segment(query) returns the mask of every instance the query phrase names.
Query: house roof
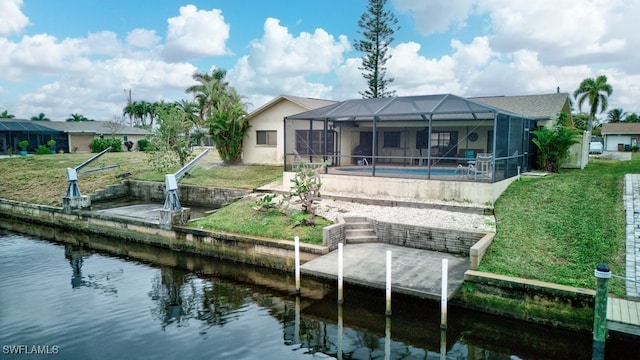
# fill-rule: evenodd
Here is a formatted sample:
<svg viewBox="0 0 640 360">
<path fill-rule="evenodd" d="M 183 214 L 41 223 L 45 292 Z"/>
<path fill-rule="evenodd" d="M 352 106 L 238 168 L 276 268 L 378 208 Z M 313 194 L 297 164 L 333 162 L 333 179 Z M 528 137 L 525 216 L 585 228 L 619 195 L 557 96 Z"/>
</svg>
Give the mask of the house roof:
<svg viewBox="0 0 640 360">
<path fill-rule="evenodd" d="M 550 93 L 552 94 L 509 96 L 473 97 L 468 99 L 521 115 L 529 118 L 536 119 L 555 119 L 560 111 L 561 112 L 569 100 L 569 93 Z"/>
<path fill-rule="evenodd" d="M 608 134 L 640 134 L 640 123 L 604 123 L 601 132 L 603 135 Z"/>
<path fill-rule="evenodd" d="M 44 126 L 44 122 L 34 121 L 22 119 L 0 119 L 0 131 L 21 132 L 28 132 L 51 133 L 57 133 L 60 131 Z"/>
<path fill-rule="evenodd" d="M 248 116 L 249 120 L 250 119 L 265 111 L 279 103 L 285 100 L 292 102 L 300 106 L 305 109 L 310 110 L 325 106 L 336 103 L 336 101 L 331 100 L 319 99 L 315 98 L 301 97 L 289 95 L 280 95 L 258 108 L 251 112 Z"/>
<path fill-rule="evenodd" d="M 343 121 L 347 122 L 363 120 L 368 121 L 374 118 L 381 120 L 426 120 L 428 116 L 435 120 L 450 119 L 492 119 L 498 113 L 518 116 L 522 116 L 514 113 L 491 106 L 450 94 L 441 94 L 437 95 L 428 95 L 385 98 L 357 99 L 343 101 L 301 113 L 288 116 L 287 119 L 300 120 L 320 120 Z"/>
<path fill-rule="evenodd" d="M 96 134 L 136 135 L 146 135 L 151 134 L 148 130 L 124 125 L 113 126 L 113 122 L 103 121 L 91 121 L 69 122 L 64 122 L 52 121 L 45 124 L 46 126 L 56 130 L 75 134 L 79 133 Z"/>
</svg>

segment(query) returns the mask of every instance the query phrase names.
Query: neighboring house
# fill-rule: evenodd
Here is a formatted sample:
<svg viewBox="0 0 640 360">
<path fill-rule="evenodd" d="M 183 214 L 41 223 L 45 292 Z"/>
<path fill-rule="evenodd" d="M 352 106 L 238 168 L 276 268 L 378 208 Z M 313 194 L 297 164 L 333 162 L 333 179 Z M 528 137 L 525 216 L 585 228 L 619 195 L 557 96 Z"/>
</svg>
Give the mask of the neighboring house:
<svg viewBox="0 0 640 360">
<path fill-rule="evenodd" d="M 601 133 L 604 140 L 604 151 L 627 151 L 634 146 L 640 146 L 640 123 L 606 123 L 603 124 Z"/>
<path fill-rule="evenodd" d="M 283 119 L 289 115 L 314 109 L 335 103 L 335 101 L 285 95 L 280 95 L 264 105 L 251 112 L 248 116 L 251 127 L 243 142 L 243 152 L 242 159 L 244 164 L 257 164 L 280 165 L 284 164 L 284 142 Z"/>
<path fill-rule="evenodd" d="M 571 105 L 568 93 L 562 93 L 558 91 L 557 93 L 534 95 L 510 96 L 482 97 L 470 98 L 472 100 L 525 116 L 536 121 L 536 127 L 541 126 L 549 128 L 555 124 L 558 114 L 563 112 L 571 116 Z M 564 168 L 584 168 L 588 162 L 588 139 L 585 132 L 578 139 L 578 143 L 574 144 L 570 149 L 569 158 L 565 160 L 562 166 Z M 537 148 L 531 143 L 529 154 L 530 158 L 530 163 L 534 163 L 537 152 Z"/>
<path fill-rule="evenodd" d="M 571 115 L 571 105 L 568 93 L 557 92 L 557 93 L 534 95 L 510 96 L 476 97 L 468 98 L 471 100 L 521 115 L 537 121 L 538 126 L 550 127 L 554 124 L 558 114 L 564 112 Z"/>
<path fill-rule="evenodd" d="M 7 154 L 8 149 L 12 149 L 13 153 L 20 151 L 17 145 L 21 140 L 27 140 L 29 144 L 27 151 L 32 152 L 40 145 L 46 145 L 47 141 L 52 139 L 56 141 L 57 147 L 66 146 L 66 137 L 64 133 L 46 126 L 46 122 L 33 121 L 24 119 L 6 119 L 4 118 L 0 120 L 0 153 Z"/>
<path fill-rule="evenodd" d="M 109 121 L 93 121 L 71 122 L 60 122 L 50 121 L 42 124 L 63 133 L 66 138 L 67 147 L 63 149 L 67 152 L 90 152 L 93 139 L 98 137 L 103 138 L 118 138 L 123 141 L 132 141 L 136 150 L 138 141 L 152 134 L 150 131 Z"/>
</svg>

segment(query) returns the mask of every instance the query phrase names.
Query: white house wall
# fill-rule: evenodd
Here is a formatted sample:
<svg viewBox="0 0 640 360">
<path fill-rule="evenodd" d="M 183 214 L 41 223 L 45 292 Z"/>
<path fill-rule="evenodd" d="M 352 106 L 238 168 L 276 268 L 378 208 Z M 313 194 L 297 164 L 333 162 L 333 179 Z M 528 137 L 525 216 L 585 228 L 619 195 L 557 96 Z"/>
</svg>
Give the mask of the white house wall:
<svg viewBox="0 0 640 360">
<path fill-rule="evenodd" d="M 618 144 L 629 145 L 631 144 L 631 136 L 629 135 L 605 135 L 605 144 L 604 142 L 605 151 L 618 151 Z"/>
</svg>

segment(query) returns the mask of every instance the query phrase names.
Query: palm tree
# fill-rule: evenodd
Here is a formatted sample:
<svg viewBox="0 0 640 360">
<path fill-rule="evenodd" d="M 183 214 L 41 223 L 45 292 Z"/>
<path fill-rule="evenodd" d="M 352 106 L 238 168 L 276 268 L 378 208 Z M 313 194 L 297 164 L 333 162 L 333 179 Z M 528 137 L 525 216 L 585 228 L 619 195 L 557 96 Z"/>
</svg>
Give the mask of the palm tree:
<svg viewBox="0 0 640 360">
<path fill-rule="evenodd" d="M 589 78 L 584 79 L 579 86 L 574 92 L 574 98 L 577 98 L 579 109 L 582 105 L 587 99 L 590 107 L 589 116 L 587 127 L 588 134 L 591 135 L 594 120 L 599 108 L 601 113 L 604 112 L 608 106 L 608 97 L 612 95 L 613 89 L 611 85 L 607 83 L 607 78 L 605 75 L 601 75 L 596 78 L 597 79 Z"/>
<path fill-rule="evenodd" d="M 50 121 L 50 119 L 46 117 L 44 113 L 41 113 L 37 116 L 32 116 L 31 119 L 33 121 Z"/>
<path fill-rule="evenodd" d="M 70 114 L 70 117 L 66 119 L 66 122 L 75 122 L 90 121 L 94 121 L 89 119 L 83 115 L 76 113 L 72 113 L 74 114 Z"/>
<path fill-rule="evenodd" d="M 607 122 L 612 123 L 616 123 L 623 122 L 624 119 L 626 114 L 623 110 L 622 108 L 616 108 L 609 111 L 608 114 L 607 118 Z"/>
<path fill-rule="evenodd" d="M 188 87 L 185 92 L 193 94 L 194 98 L 198 105 L 200 110 L 200 119 L 205 120 L 210 114 L 206 114 L 212 109 L 216 108 L 220 97 L 226 90 L 228 86 L 228 82 L 223 81 L 226 74 L 226 70 L 220 69 L 214 69 L 211 74 L 195 72 L 192 76 L 199 84 Z"/>
<path fill-rule="evenodd" d="M 194 102 L 182 99 L 174 103 L 175 107 L 183 113 L 185 117 L 185 121 L 190 125 L 185 127 L 185 141 L 189 145 L 190 131 L 193 127 L 200 128 L 202 122 L 198 115 L 199 111 L 198 105 Z"/>
<path fill-rule="evenodd" d="M 221 97 L 218 102 L 218 107 L 213 113 L 213 117 L 209 121 L 210 134 L 215 144 L 219 154 L 225 163 L 234 163 L 241 159 L 242 147 L 242 142 L 250 127 L 247 117 L 246 105 L 243 103 L 242 98 L 234 88 L 229 88 L 228 93 Z"/>
<path fill-rule="evenodd" d="M 0 118 L 10 119 L 15 118 L 15 115 L 11 114 L 8 113 L 8 110 L 6 110 L 1 113 L 0 114 Z"/>
<path fill-rule="evenodd" d="M 640 116 L 636 113 L 631 113 L 624 118 L 623 122 L 628 123 L 636 123 L 640 122 Z"/>
</svg>

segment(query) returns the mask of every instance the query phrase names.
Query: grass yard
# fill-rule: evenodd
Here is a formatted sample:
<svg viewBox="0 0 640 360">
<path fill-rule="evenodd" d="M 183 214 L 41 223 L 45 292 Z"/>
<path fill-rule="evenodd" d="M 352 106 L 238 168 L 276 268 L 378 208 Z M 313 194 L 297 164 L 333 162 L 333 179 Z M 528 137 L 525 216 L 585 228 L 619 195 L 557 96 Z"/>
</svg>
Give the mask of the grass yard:
<svg viewBox="0 0 640 360">
<path fill-rule="evenodd" d="M 301 242 L 318 245 L 322 245 L 322 228 L 333 223 L 329 220 L 319 217 L 315 218 L 316 226 L 297 226 L 298 222 L 302 218 L 302 213 L 295 213 L 291 216 L 287 216 L 274 209 L 263 211 L 255 210 L 256 204 L 255 198 L 248 198 L 233 203 L 206 217 L 191 222 L 188 226 L 193 227 L 244 234 L 277 239 L 293 240 L 295 236 L 299 237 Z"/>
<path fill-rule="evenodd" d="M 56 206 L 62 206 L 62 197 L 66 194 L 68 183 L 66 177 L 66 168 L 74 168 L 96 155 L 87 153 L 66 154 L 37 155 L 24 157 L 16 156 L 0 159 L 0 198 L 22 201 L 37 204 Z M 90 194 L 111 184 L 117 184 L 122 181 L 116 175 L 124 173 L 131 173 L 130 179 L 163 182 L 165 174 L 156 172 L 149 168 L 148 154 L 140 152 L 119 152 L 117 153 L 107 153 L 94 161 L 82 170 L 78 178 L 79 188 L 83 194 Z M 261 166 L 245 165 L 221 166 L 197 167 L 189 176 L 184 178 L 180 183 L 222 187 L 252 189 L 280 179 L 282 175 L 282 166 Z M 116 168 L 88 173 L 82 171 L 112 165 L 120 165 Z M 208 154 L 200 163 L 211 165 Z"/>
<path fill-rule="evenodd" d="M 495 203 L 495 214 L 497 222 L 497 234 L 478 270 L 591 289 L 595 288 L 594 270 L 598 263 L 605 262 L 609 264 L 613 274 L 625 276 L 625 215 L 622 200 L 624 174 L 640 172 L 640 154 L 635 153 L 630 161 L 591 159 L 589 165 L 583 170 L 567 170 L 540 178 L 525 178 L 512 184 Z M 614 279 L 608 283 L 613 294 L 624 295 L 624 281 Z"/>
</svg>

